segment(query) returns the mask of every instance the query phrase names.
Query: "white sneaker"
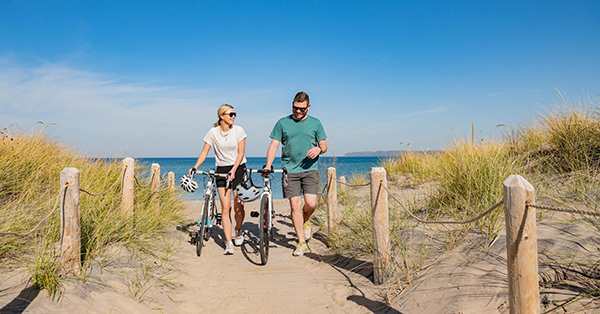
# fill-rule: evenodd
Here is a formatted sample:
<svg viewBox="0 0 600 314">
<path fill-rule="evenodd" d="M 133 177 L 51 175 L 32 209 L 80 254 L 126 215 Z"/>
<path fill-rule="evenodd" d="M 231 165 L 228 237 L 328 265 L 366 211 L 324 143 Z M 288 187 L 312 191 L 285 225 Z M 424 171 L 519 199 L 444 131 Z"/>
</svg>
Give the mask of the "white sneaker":
<svg viewBox="0 0 600 314">
<path fill-rule="evenodd" d="M 241 230 L 236 230 L 236 236 L 234 240 L 234 244 L 237 246 L 241 246 L 242 245 L 244 241 L 243 234 Z"/>
<path fill-rule="evenodd" d="M 224 254 L 225 255 L 232 255 L 234 253 L 234 249 L 233 242 L 229 241 L 230 242 L 227 242 L 225 247 Z"/>
<path fill-rule="evenodd" d="M 305 237 L 305 241 L 308 241 L 312 236 L 312 230 L 311 225 L 309 221 L 306 221 L 303 226 L 304 228 Z"/>
</svg>

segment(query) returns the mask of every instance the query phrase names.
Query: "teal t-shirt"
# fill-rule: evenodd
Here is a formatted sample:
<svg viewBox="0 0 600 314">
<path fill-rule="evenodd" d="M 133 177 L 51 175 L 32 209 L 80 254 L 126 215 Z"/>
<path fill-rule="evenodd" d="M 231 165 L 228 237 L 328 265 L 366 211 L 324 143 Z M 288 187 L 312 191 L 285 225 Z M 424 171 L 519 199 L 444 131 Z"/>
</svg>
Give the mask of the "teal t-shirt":
<svg viewBox="0 0 600 314">
<path fill-rule="evenodd" d="M 318 119 L 308 115 L 305 119 L 298 121 L 294 120 L 291 115 L 279 119 L 275 125 L 269 137 L 276 140 L 282 144 L 281 158 L 282 160 L 282 166 L 286 168 L 289 173 L 298 173 L 315 170 L 318 170 L 318 157 L 312 160 L 306 156 L 308 150 L 314 147 L 318 146 L 318 142 L 327 138 L 326 134 L 322 125 Z"/>
</svg>

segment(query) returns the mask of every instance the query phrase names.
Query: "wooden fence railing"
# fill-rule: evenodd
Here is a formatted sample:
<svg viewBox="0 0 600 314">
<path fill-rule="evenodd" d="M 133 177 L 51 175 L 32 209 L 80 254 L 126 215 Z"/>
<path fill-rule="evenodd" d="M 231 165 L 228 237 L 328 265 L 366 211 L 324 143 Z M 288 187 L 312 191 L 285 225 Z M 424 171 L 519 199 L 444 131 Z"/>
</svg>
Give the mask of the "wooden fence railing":
<svg viewBox="0 0 600 314">
<path fill-rule="evenodd" d="M 532 185 L 519 175 L 511 175 L 503 182 L 504 204 L 506 227 L 508 284 L 510 313 L 540 313 L 538 274 L 537 242 L 536 227 L 536 212 L 533 206 L 535 199 L 535 192 Z M 386 270 L 390 263 L 390 237 L 387 181 L 385 168 L 375 167 L 370 170 L 370 190 L 373 242 L 375 255 L 373 264 L 374 284 L 381 284 L 386 280 L 387 274 Z M 341 189 L 348 185 L 344 180 L 336 180 L 336 168 L 331 167 L 327 170 L 328 178 L 327 210 L 329 232 L 336 229 L 341 216 L 338 211 L 337 186 L 338 182 Z M 455 222 L 449 221 L 436 222 L 420 221 L 426 223 L 470 223 L 484 216 L 485 213 L 478 217 L 464 222 Z M 488 214 L 502 203 L 500 203 L 487 210 Z"/>
<path fill-rule="evenodd" d="M 65 274 L 71 272 L 77 276 L 81 275 L 81 237 L 80 214 L 80 204 L 79 200 L 80 194 L 79 179 L 80 171 L 76 168 L 64 168 L 60 174 L 60 186 L 65 188 L 60 195 L 61 216 L 60 220 L 61 240 L 61 266 Z M 134 170 L 135 168 L 135 162 L 133 158 L 128 157 L 123 160 L 123 173 L 120 179 L 122 183 L 121 196 L 121 210 L 126 216 L 130 217 L 134 215 L 134 192 L 136 179 Z M 149 185 L 152 193 L 151 202 L 153 207 L 159 206 L 157 193 L 160 186 L 160 165 L 155 163 L 151 167 L 151 172 L 149 178 Z M 174 172 L 168 172 L 168 187 L 172 192 L 174 189 Z"/>
</svg>

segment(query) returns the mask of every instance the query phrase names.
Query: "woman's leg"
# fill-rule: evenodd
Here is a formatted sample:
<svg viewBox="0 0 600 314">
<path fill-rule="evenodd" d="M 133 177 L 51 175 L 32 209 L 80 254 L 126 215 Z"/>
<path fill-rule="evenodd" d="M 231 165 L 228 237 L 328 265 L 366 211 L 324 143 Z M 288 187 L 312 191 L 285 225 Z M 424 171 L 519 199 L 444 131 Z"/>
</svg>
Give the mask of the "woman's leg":
<svg viewBox="0 0 600 314">
<path fill-rule="evenodd" d="M 236 230 L 239 231 L 241 230 L 245 216 L 244 203 L 239 199 L 236 190 L 234 193 L 234 206 L 236 225 Z"/>
<path fill-rule="evenodd" d="M 232 241 L 231 237 L 232 233 L 232 225 L 230 209 L 231 207 L 231 189 L 227 189 L 227 192 L 223 186 L 218 188 L 219 197 L 221 202 L 222 212 L 222 224 L 225 238 L 227 242 Z"/>
</svg>

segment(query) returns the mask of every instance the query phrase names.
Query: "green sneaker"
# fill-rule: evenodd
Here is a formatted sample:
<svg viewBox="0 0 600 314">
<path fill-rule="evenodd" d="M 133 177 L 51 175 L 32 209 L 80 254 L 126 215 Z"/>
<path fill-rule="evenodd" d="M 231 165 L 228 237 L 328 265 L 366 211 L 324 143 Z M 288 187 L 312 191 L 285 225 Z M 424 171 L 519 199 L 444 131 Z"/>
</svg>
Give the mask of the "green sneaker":
<svg viewBox="0 0 600 314">
<path fill-rule="evenodd" d="M 293 256 L 301 256 L 305 254 L 306 253 L 310 253 L 310 249 L 307 244 L 306 242 L 300 242 L 296 247 L 296 248 L 293 252 Z"/>
<path fill-rule="evenodd" d="M 304 224 L 304 228 L 305 240 L 308 241 L 312 236 L 312 230 L 311 225 L 309 221 L 306 221 Z"/>
</svg>

